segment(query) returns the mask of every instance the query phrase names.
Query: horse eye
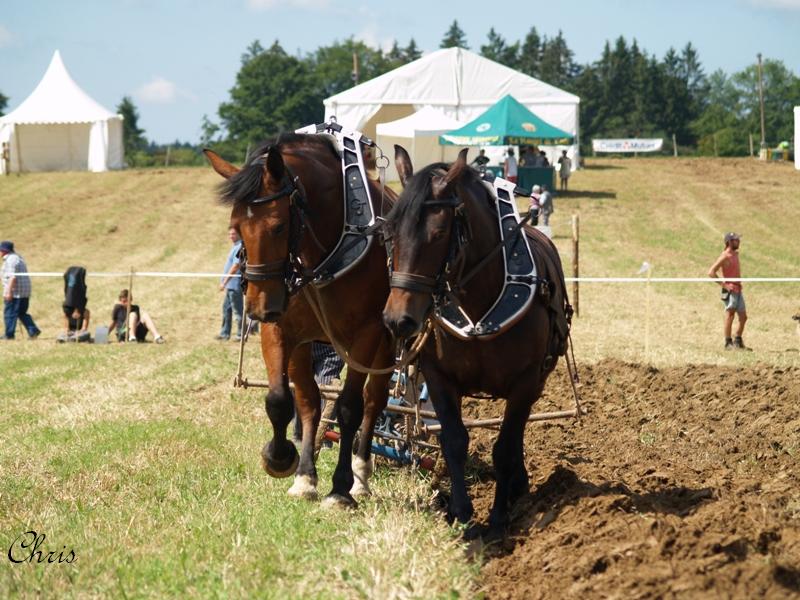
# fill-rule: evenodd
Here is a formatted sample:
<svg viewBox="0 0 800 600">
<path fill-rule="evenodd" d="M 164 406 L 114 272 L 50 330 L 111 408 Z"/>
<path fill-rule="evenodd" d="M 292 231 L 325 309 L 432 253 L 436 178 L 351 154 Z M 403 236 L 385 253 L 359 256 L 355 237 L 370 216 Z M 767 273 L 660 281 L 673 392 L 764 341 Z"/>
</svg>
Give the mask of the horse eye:
<svg viewBox="0 0 800 600">
<path fill-rule="evenodd" d="M 285 230 L 286 229 L 286 225 L 282 223 L 278 225 L 272 230 L 272 234 L 277 236 L 278 235 L 282 234 Z"/>
</svg>

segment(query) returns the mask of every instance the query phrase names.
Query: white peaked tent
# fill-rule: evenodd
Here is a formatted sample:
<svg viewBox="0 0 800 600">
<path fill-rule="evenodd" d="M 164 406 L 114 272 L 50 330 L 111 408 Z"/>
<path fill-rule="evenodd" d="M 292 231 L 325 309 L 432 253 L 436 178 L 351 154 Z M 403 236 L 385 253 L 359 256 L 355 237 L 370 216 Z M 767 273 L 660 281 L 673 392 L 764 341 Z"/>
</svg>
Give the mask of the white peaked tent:
<svg viewBox="0 0 800 600">
<path fill-rule="evenodd" d="M 445 115 L 464 123 L 475 118 L 506 95 L 510 94 L 547 123 L 572 134 L 577 145 L 566 147 L 576 166 L 579 137 L 579 97 L 461 48 L 448 48 L 433 52 L 419 59 L 324 100 L 326 121 L 333 115 L 346 127 L 359 130 L 369 137 L 375 138 L 377 124 L 396 120 L 412 114 L 424 106 L 430 106 Z"/>
<path fill-rule="evenodd" d="M 379 123 L 376 127 L 376 141 L 390 159 L 386 174 L 387 179 L 391 181 L 398 179 L 393 159 L 393 146 L 398 143 L 407 150 L 415 166 L 423 166 L 433 162 L 450 161 L 455 159 L 460 148 L 455 146 L 444 146 L 439 144 L 438 136 L 461 126 L 465 123 L 444 114 L 440 111 L 429 106 L 425 106 L 418 111 L 406 117 L 387 123 Z"/>
<path fill-rule="evenodd" d="M 45 74 L 35 89 L 14 111 L 0 118 L 0 143 L 7 143 L 10 153 L 8 167 L 11 172 L 82 170 L 99 172 L 123 166 L 122 118 L 101 106 L 82 90 L 69 74 L 57 49 Z M 0 173 L 6 170 L 5 161 L 0 160 Z"/>
</svg>

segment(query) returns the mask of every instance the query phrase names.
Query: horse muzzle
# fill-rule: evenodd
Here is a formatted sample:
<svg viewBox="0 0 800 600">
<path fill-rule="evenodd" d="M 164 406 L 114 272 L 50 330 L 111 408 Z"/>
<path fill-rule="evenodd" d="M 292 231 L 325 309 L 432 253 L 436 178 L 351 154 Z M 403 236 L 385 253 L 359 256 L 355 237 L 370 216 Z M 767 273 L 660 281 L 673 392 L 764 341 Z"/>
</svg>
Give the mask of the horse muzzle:
<svg viewBox="0 0 800 600">
<path fill-rule="evenodd" d="M 246 300 L 246 312 L 251 319 L 266 323 L 273 323 L 279 320 L 287 310 L 289 297 L 286 288 L 282 286 L 274 290 L 269 293 L 258 291 L 254 299 L 248 296 Z"/>
</svg>

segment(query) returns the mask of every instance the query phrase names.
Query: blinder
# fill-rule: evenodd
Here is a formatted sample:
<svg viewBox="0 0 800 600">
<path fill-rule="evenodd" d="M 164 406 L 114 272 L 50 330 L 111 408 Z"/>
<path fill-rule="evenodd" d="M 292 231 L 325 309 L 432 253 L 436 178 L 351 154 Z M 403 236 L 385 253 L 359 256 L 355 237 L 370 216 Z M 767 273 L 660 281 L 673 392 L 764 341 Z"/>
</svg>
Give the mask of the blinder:
<svg viewBox="0 0 800 600">
<path fill-rule="evenodd" d="M 446 198 L 426 200 L 423 204 L 423 208 L 441 206 L 454 208 L 454 218 L 451 231 L 448 255 L 438 274 L 434 277 L 398 271 L 393 271 L 393 246 L 390 235 L 385 237 L 388 257 L 388 266 L 390 277 L 390 288 L 395 288 L 432 295 L 435 307 L 444 302 L 446 297 L 451 295 L 457 286 L 457 281 L 463 267 L 463 261 L 466 248 L 471 238 L 471 233 L 463 202 L 456 195 Z"/>
</svg>

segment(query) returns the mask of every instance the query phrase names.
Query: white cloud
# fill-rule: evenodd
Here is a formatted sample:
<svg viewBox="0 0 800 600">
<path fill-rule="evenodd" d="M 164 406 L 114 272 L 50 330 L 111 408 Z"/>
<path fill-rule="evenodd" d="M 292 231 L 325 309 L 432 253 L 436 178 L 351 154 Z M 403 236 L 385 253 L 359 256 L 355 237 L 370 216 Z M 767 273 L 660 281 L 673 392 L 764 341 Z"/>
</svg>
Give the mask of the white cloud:
<svg viewBox="0 0 800 600">
<path fill-rule="evenodd" d="M 751 4 L 757 7 L 764 8 L 774 8 L 788 10 L 800 10 L 800 0 L 750 0 Z"/>
<path fill-rule="evenodd" d="M 247 0 L 247 4 L 248 8 L 258 11 L 270 10 L 276 8 L 281 8 L 286 7 L 304 9 L 323 9 L 329 7 L 330 0 Z"/>
<path fill-rule="evenodd" d="M 374 49 L 379 49 L 385 52 L 390 51 L 395 41 L 393 37 L 379 38 L 377 31 L 377 26 L 374 24 L 369 24 L 353 37 Z"/>
<path fill-rule="evenodd" d="M 0 23 L 0 47 L 10 46 L 13 39 L 13 36 L 9 30 Z"/>
<path fill-rule="evenodd" d="M 195 100 L 197 98 L 191 93 L 181 89 L 172 82 L 162 77 L 158 76 L 151 81 L 139 87 L 134 93 L 135 98 L 143 103 L 162 104 L 170 104 L 175 102 L 179 99 Z"/>
</svg>

